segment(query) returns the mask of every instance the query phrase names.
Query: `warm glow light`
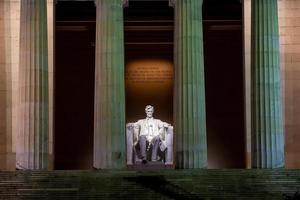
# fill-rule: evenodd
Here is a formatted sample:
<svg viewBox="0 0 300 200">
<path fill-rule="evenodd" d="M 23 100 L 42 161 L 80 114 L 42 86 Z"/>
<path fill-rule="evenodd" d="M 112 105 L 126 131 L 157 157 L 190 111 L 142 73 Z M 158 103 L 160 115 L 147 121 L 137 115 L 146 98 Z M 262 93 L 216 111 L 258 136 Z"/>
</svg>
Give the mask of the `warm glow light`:
<svg viewBox="0 0 300 200">
<path fill-rule="evenodd" d="M 149 104 L 155 106 L 155 117 L 170 122 L 172 121 L 173 83 L 173 63 L 167 60 L 157 59 L 143 59 L 141 60 L 135 60 L 127 63 L 125 71 L 126 99 L 126 115 L 127 121 L 134 121 L 145 116 L 144 107 Z"/>
</svg>

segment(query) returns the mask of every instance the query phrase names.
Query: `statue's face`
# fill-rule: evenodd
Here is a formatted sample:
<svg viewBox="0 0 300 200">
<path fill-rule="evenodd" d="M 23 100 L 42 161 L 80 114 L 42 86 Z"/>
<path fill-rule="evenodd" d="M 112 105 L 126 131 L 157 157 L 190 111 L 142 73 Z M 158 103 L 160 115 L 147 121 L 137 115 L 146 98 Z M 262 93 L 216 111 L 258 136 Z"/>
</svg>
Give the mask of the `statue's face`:
<svg viewBox="0 0 300 200">
<path fill-rule="evenodd" d="M 148 109 L 147 111 L 146 109 L 146 114 L 148 118 L 151 118 L 153 115 L 153 109 Z"/>
</svg>

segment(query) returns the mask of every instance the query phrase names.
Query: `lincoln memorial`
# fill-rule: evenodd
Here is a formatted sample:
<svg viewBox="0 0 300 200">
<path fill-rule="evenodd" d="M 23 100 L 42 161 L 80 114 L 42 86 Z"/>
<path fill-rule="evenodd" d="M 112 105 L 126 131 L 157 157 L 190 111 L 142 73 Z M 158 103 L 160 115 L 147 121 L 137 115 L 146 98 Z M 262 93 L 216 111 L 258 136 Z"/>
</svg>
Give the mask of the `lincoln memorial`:
<svg viewBox="0 0 300 200">
<path fill-rule="evenodd" d="M 300 168 L 300 83 L 300 39 L 300 0 L 230 0 L 226 1 L 208 0 L 73 0 L 0 0 L 0 170 L 111 169 L 126 169 L 128 165 L 126 131 L 126 124 L 145 118 L 145 105 L 155 106 L 155 117 L 173 126 L 172 155 L 172 169 L 284 168 L 289 169 Z"/>
</svg>

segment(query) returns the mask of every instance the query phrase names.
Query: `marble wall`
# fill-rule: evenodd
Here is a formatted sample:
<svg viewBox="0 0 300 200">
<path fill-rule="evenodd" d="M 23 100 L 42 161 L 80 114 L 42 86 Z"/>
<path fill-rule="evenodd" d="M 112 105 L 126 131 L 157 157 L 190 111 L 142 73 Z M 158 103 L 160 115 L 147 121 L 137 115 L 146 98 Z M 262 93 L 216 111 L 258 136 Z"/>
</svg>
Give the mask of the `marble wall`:
<svg viewBox="0 0 300 200">
<path fill-rule="evenodd" d="M 299 160 L 300 152 L 300 80 L 300 0 L 279 0 L 278 3 L 279 13 L 279 17 L 281 57 L 281 62 L 283 85 L 284 116 L 285 122 L 285 152 L 286 168 L 300 168 L 300 158 Z"/>
</svg>

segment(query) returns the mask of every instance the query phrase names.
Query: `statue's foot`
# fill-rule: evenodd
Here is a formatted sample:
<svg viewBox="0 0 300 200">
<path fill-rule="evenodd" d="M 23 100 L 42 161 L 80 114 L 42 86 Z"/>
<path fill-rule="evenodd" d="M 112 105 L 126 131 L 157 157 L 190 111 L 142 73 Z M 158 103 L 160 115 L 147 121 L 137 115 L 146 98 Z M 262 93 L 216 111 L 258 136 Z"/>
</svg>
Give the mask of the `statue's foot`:
<svg viewBox="0 0 300 200">
<path fill-rule="evenodd" d="M 147 160 L 143 159 L 142 162 L 142 164 L 147 164 Z"/>
</svg>

